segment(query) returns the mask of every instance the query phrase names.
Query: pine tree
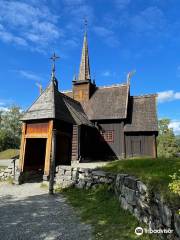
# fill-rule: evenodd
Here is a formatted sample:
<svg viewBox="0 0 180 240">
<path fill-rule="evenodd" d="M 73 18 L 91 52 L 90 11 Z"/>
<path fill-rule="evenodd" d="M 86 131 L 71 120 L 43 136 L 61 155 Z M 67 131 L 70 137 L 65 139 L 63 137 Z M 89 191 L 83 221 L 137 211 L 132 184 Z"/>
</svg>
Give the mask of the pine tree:
<svg viewBox="0 0 180 240">
<path fill-rule="evenodd" d="M 158 156 L 168 157 L 172 157 L 173 156 L 178 152 L 178 148 L 175 136 L 173 132 L 173 129 L 169 128 L 169 126 L 170 120 L 168 119 L 161 119 L 163 120 L 159 120 L 159 135 L 157 140 L 158 142 Z"/>
</svg>

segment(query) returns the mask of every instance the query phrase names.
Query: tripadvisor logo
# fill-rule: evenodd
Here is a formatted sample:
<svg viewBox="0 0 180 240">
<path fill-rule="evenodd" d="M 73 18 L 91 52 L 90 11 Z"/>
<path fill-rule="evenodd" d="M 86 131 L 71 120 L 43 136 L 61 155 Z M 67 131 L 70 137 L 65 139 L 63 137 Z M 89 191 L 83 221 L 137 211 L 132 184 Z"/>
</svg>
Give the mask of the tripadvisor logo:
<svg viewBox="0 0 180 240">
<path fill-rule="evenodd" d="M 173 230 L 171 229 L 154 229 L 148 228 L 150 229 L 144 228 L 144 229 L 141 227 L 136 227 L 135 232 L 136 235 L 139 236 L 143 234 L 143 233 L 148 234 L 172 234 L 173 232 Z"/>
<path fill-rule="evenodd" d="M 135 230 L 135 234 L 139 236 L 143 234 L 143 228 L 141 227 L 137 227 Z"/>
</svg>

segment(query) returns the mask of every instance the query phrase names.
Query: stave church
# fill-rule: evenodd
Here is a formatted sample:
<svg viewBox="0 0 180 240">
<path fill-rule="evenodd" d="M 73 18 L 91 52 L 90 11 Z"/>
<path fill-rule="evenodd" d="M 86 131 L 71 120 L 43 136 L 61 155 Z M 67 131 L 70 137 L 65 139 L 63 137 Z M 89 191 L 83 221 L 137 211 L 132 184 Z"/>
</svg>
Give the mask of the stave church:
<svg viewBox="0 0 180 240">
<path fill-rule="evenodd" d="M 156 138 L 158 134 L 158 129 L 156 107 L 156 94 L 150 94 L 142 96 L 131 96 L 130 91 L 130 80 L 123 84 L 104 87 L 97 86 L 95 82 L 91 80 L 88 47 L 87 34 L 85 31 L 78 77 L 74 77 L 72 84 L 72 90 L 64 92 L 58 89 L 58 81 L 55 75 L 55 62 L 53 64 L 50 83 L 46 88 L 24 114 L 22 121 L 22 132 L 20 156 L 19 167 L 20 172 L 42 169 L 44 176 L 49 176 L 51 159 L 54 158 L 56 165 L 71 165 L 75 163 L 98 161 L 105 161 L 146 156 L 156 158 L 157 154 Z M 55 53 L 52 59 L 56 59 Z"/>
</svg>

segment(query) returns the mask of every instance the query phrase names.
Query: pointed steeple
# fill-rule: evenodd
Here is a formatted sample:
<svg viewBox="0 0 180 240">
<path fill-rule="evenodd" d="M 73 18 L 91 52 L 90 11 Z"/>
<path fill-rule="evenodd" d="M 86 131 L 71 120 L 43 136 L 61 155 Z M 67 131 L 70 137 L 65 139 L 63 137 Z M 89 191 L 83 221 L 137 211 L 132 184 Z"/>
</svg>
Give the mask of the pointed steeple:
<svg viewBox="0 0 180 240">
<path fill-rule="evenodd" d="M 90 73 L 89 58 L 88 49 L 87 36 L 87 32 L 86 27 L 87 23 L 85 20 L 85 32 L 84 36 L 82 52 L 80 66 L 79 71 L 79 75 L 78 80 L 81 81 L 91 81 Z"/>
<path fill-rule="evenodd" d="M 89 100 L 94 92 L 96 91 L 96 85 L 94 81 L 92 84 L 91 79 L 90 73 L 89 58 L 88 49 L 87 36 L 87 32 L 86 28 L 87 22 L 85 19 L 85 30 L 83 44 L 81 59 L 80 65 L 78 78 L 76 80 L 74 77 L 73 82 L 73 99 L 74 99 L 80 102 L 85 102 Z"/>
</svg>

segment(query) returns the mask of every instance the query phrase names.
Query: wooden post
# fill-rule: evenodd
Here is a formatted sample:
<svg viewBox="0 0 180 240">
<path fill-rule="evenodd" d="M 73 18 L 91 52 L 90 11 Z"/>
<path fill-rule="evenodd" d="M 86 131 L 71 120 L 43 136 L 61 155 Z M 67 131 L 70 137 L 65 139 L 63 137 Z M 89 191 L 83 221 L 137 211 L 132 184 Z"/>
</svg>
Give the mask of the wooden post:
<svg viewBox="0 0 180 240">
<path fill-rule="evenodd" d="M 26 141 L 25 137 L 26 129 L 26 123 L 24 123 L 22 124 L 22 128 L 21 143 L 20 151 L 19 166 L 19 170 L 22 171 L 23 171 L 24 165 L 24 159 L 25 151 Z"/>
<path fill-rule="evenodd" d="M 54 182 L 55 166 L 56 150 L 56 131 L 54 128 L 52 135 L 52 155 L 50 167 L 50 172 L 49 187 L 49 194 L 53 194 L 54 192 Z"/>
<path fill-rule="evenodd" d="M 73 125 L 72 141 L 72 157 L 71 161 L 76 162 L 78 159 L 78 127 L 77 125 Z"/>
<path fill-rule="evenodd" d="M 46 146 L 45 164 L 44 169 L 44 174 L 47 178 L 49 176 L 50 168 L 50 161 L 51 155 L 52 139 L 53 124 L 53 120 L 52 119 L 49 123 L 48 132 L 48 136 Z"/>
<path fill-rule="evenodd" d="M 155 133 L 153 136 L 153 157 L 156 158 L 157 158 L 157 141 Z"/>
<path fill-rule="evenodd" d="M 81 126 L 78 126 L 78 158 L 77 156 L 79 163 L 81 160 Z"/>
<path fill-rule="evenodd" d="M 121 140 L 122 153 L 122 157 L 123 159 L 126 158 L 126 154 L 125 143 L 125 139 L 124 126 L 124 122 L 122 122 L 121 125 L 121 131 L 122 129 L 121 133 L 120 142 Z"/>
</svg>

